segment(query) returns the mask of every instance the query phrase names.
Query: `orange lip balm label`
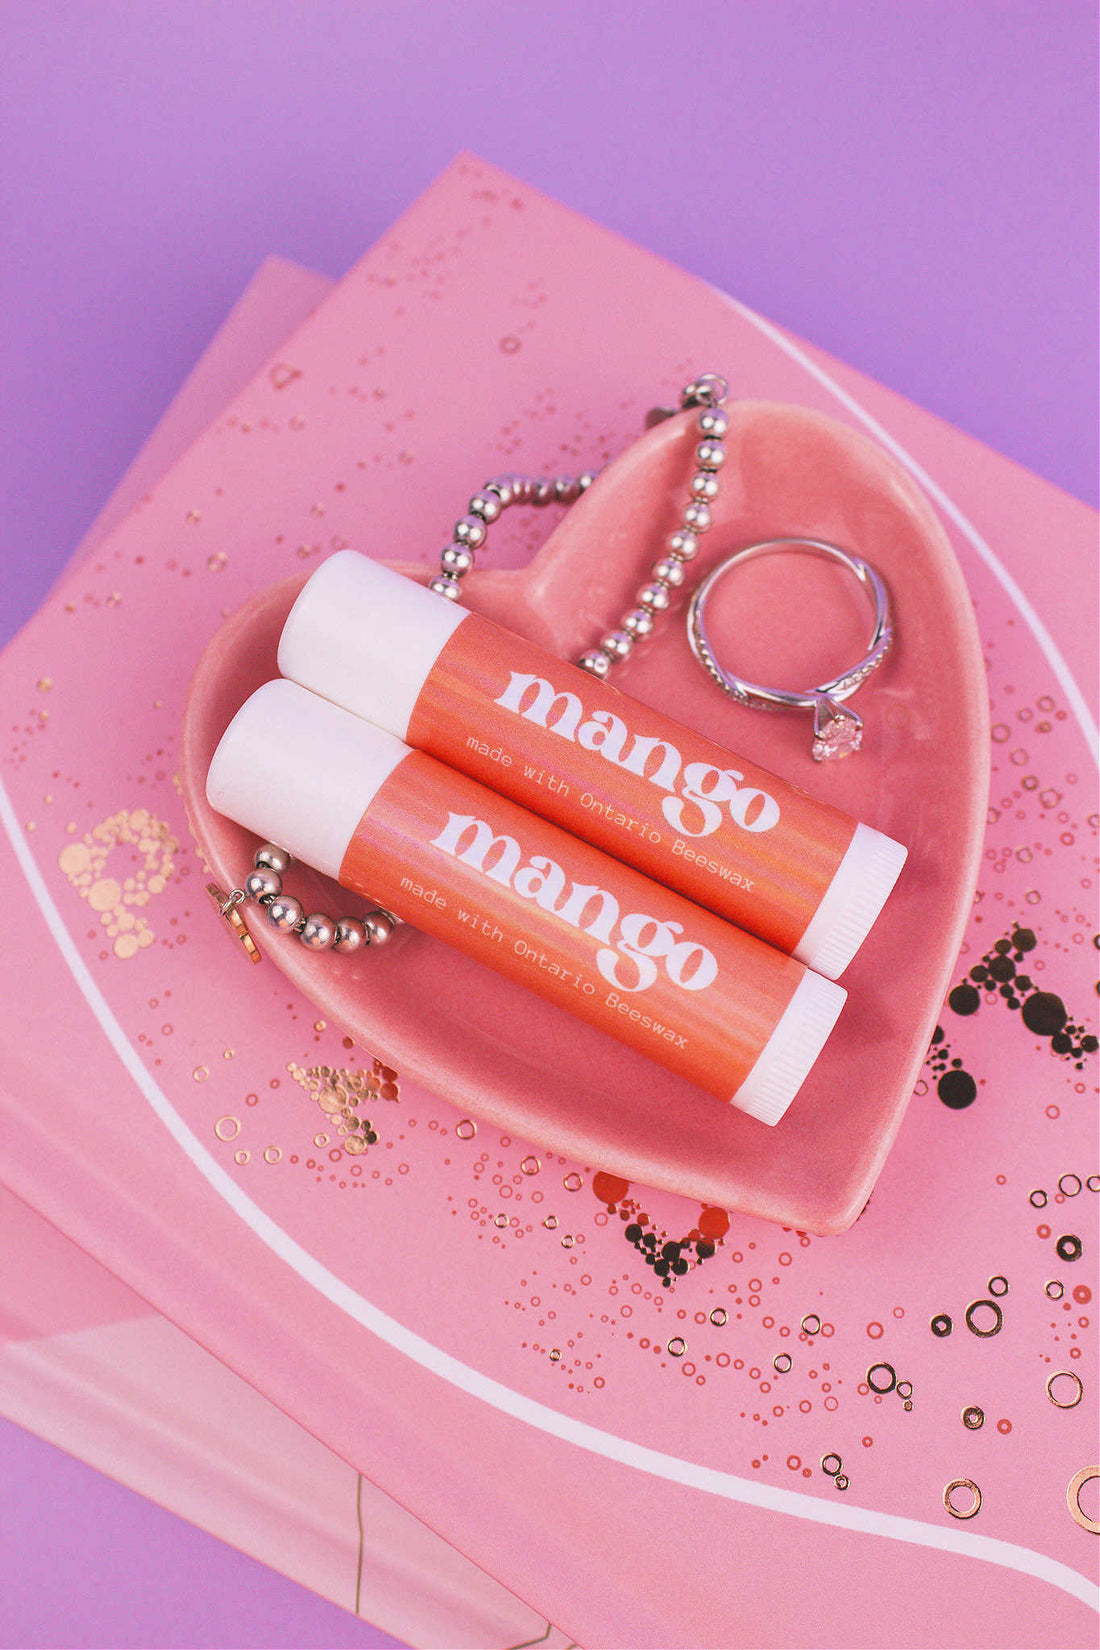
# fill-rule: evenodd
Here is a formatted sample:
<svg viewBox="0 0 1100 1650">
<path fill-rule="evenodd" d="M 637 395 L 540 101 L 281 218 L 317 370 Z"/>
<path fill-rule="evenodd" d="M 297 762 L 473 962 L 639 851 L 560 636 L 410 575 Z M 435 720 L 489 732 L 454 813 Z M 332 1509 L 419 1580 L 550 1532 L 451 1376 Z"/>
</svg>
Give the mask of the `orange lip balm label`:
<svg viewBox="0 0 1100 1650">
<path fill-rule="evenodd" d="M 773 1125 L 782 1117 L 826 1040 L 846 998 L 842 988 L 678 894 L 352 713 L 287 680 L 260 687 L 237 713 L 218 745 L 206 779 L 211 805 L 425 932 L 455 947 L 760 1120 Z"/>
<path fill-rule="evenodd" d="M 669 882 L 694 901 L 730 918 L 779 949 L 793 954 L 825 894 L 856 830 L 856 821 L 742 760 L 717 750 L 709 740 L 475 615 L 469 615 L 446 641 L 415 703 L 405 740 L 662 881 Z"/>
<path fill-rule="evenodd" d="M 459 774 L 451 773 L 444 793 L 438 763 L 413 751 L 382 785 L 347 847 L 339 877 L 344 886 L 369 894 L 412 923 L 530 988 L 727 1101 L 736 1094 L 765 1047 L 806 971 L 804 967 L 643 876 Z"/>
<path fill-rule="evenodd" d="M 747 930 L 834 980 L 858 951 L 901 870 L 906 851 L 900 844 L 579 669 L 368 557 L 344 549 L 321 565 L 302 589 L 283 627 L 278 656 L 283 675 L 412 746 L 424 750 Z"/>
</svg>

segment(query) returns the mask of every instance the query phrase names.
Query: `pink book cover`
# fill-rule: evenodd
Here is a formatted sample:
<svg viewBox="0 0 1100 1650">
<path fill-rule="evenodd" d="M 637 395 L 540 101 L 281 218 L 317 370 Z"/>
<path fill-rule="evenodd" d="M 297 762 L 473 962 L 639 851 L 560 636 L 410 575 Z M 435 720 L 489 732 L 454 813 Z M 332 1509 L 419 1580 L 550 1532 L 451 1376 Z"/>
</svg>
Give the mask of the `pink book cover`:
<svg viewBox="0 0 1100 1650">
<path fill-rule="evenodd" d="M 1083 1023 L 1093 988 L 1094 789 L 1085 682 L 1091 620 L 1064 593 L 1094 547 L 1094 517 L 1072 501 L 700 285 L 477 162 L 462 159 L 365 259 L 91 558 L 78 564 L 3 659 L 3 689 L 15 722 L 4 770 L 4 885 L 27 943 L 5 958 L 2 1176 L 14 1192 L 346 1462 L 581 1643 L 606 1644 L 927 1643 L 950 1620 L 958 1643 L 1078 1644 L 1095 1634 L 1090 1467 L 1094 1426 L 1095 1045 Z M 941 1032 L 867 1213 L 843 1237 L 821 1240 L 735 1214 L 672 1290 L 656 1290 L 634 1228 L 678 1242 L 698 1227 L 699 1205 L 635 1186 L 628 1222 L 591 1165 L 565 1161 L 472 1121 L 402 1078 L 386 1079 L 270 967 L 250 971 L 211 925 L 172 774 L 180 705 L 196 657 L 221 617 L 257 589 L 343 541 L 432 546 L 485 468 L 578 466 L 628 444 L 651 390 L 710 362 L 737 362 L 738 391 L 816 409 L 870 433 L 925 489 L 946 525 L 975 602 L 991 679 L 994 778 L 982 881 Z M 330 1123 L 335 1086 L 355 1093 L 379 1140 L 352 1157 Z M 1041 532 L 1070 578 L 1037 580 L 1030 550 Z M 525 525 L 498 554 L 522 563 L 539 529 Z M 637 293 L 630 315 L 609 315 L 603 292 Z"/>
<path fill-rule="evenodd" d="M 21 1261 L 0 1269 L 0 1413 L 413 1646 L 503 1646 L 537 1638 L 552 1649 L 566 1640 L 527 1606 L 338 1457 L 9 1191 L 0 1185 L 0 1251 Z M 76 551 L 71 565 L 87 558 L 330 288 L 329 279 L 273 257 L 258 272 Z"/>
</svg>

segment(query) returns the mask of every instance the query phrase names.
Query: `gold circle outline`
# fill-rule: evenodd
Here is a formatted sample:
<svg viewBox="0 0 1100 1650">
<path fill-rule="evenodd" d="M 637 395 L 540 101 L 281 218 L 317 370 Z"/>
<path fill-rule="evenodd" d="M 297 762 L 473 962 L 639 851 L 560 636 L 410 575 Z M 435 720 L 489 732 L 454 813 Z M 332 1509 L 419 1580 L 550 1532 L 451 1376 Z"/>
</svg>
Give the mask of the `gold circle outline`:
<svg viewBox="0 0 1100 1650">
<path fill-rule="evenodd" d="M 966 1324 L 971 1333 L 980 1338 L 990 1338 L 999 1333 L 1003 1326 L 1003 1311 L 995 1299 L 979 1299 L 970 1303 L 966 1309 L 965 1318 Z M 983 1306 L 987 1306 L 993 1310 L 996 1316 L 996 1321 L 992 1328 L 984 1329 L 977 1327 L 972 1317 L 976 1309 Z"/>
<path fill-rule="evenodd" d="M 1048 1398 L 1055 1407 L 1065 1410 L 1073 1409 L 1079 1405 L 1083 1397 L 1083 1384 L 1080 1377 L 1074 1371 L 1063 1370 L 1054 1372 L 1047 1378 L 1046 1389 Z M 1067 1403 L 1059 1402 L 1052 1392 L 1052 1386 L 1055 1380 L 1065 1378 L 1074 1382 L 1076 1387 L 1076 1393 L 1072 1401 Z"/>
<path fill-rule="evenodd" d="M 1100 1477 L 1100 1466 L 1091 1466 L 1080 1469 L 1069 1482 L 1066 1493 L 1068 1510 L 1076 1523 L 1085 1530 L 1095 1534 L 1100 1534 L 1100 1523 L 1090 1518 L 1082 1509 L 1080 1503 L 1080 1493 L 1085 1483 Z"/>
<path fill-rule="evenodd" d="M 982 1492 L 974 1481 L 964 1477 L 952 1481 L 944 1487 L 943 1502 L 946 1510 L 956 1519 L 965 1521 L 974 1517 L 981 1509 L 983 1502 Z M 974 1500 L 970 1508 L 961 1510 L 955 1507 L 951 1500 L 954 1490 L 965 1488 L 973 1492 Z"/>
</svg>

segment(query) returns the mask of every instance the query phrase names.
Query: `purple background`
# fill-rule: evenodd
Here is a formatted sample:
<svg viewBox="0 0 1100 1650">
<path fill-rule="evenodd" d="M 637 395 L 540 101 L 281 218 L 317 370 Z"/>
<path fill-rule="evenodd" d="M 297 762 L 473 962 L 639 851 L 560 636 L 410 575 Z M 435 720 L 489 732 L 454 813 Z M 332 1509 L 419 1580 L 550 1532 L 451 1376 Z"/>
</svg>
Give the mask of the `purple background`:
<svg viewBox="0 0 1100 1650">
<path fill-rule="evenodd" d="M 1096 500 L 1096 4 L 1086 0 L 715 0 L 534 4 L 524 0 L 436 0 L 436 4 L 156 0 L 152 4 L 0 0 L 0 312 L 8 331 L 0 375 L 3 639 L 29 616 L 212 332 L 266 253 L 279 252 L 338 276 L 462 147 L 471 149 L 732 293 L 1090 502 Z M 3 1422 L 1 1428 L 0 1645 L 380 1645 L 394 1642 Z"/>
</svg>

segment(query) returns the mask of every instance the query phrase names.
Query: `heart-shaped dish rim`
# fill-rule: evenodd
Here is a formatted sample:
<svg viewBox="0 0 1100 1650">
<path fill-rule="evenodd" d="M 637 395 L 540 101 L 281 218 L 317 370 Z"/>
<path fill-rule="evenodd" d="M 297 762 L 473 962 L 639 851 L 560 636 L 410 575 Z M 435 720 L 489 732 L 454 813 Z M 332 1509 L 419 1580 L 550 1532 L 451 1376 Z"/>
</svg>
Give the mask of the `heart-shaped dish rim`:
<svg viewBox="0 0 1100 1650">
<path fill-rule="evenodd" d="M 880 569 L 891 591 L 899 637 L 894 652 L 859 697 L 868 730 L 860 755 L 825 767 L 810 762 L 805 721 L 744 710 L 724 698 L 690 661 L 678 622 L 670 622 L 616 674 L 622 688 L 905 842 L 911 853 L 897 888 L 843 982 L 851 996 L 833 1036 L 784 1119 L 773 1130 L 739 1113 L 438 942 L 404 927 L 385 950 L 352 958 L 313 954 L 249 916 L 261 948 L 311 1001 L 366 1049 L 467 1112 L 541 1148 L 621 1177 L 809 1231 L 844 1231 L 863 1209 L 903 1117 L 953 972 L 977 876 L 988 795 L 988 701 L 980 646 L 966 586 L 940 523 L 908 476 L 873 442 L 821 414 L 771 403 L 741 402 L 731 408 L 723 484 L 698 573 L 734 548 L 775 536 L 823 537 L 859 550 Z M 475 571 L 463 585 L 470 606 L 560 655 L 574 656 L 616 621 L 678 518 L 696 430 L 690 413 L 656 426 L 604 471 L 523 570 Z M 196 843 L 221 884 L 236 887 L 248 870 L 255 841 L 206 804 L 205 773 L 219 736 L 247 694 L 273 675 L 281 623 L 307 574 L 263 591 L 223 623 L 198 664 L 187 699 L 181 741 L 181 786 Z M 294 888 L 310 909 L 353 910 L 350 896 L 303 865 L 294 867 Z M 403 565 L 400 570 L 423 580 L 431 570 Z"/>
</svg>

